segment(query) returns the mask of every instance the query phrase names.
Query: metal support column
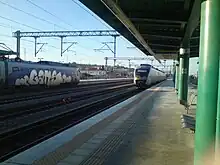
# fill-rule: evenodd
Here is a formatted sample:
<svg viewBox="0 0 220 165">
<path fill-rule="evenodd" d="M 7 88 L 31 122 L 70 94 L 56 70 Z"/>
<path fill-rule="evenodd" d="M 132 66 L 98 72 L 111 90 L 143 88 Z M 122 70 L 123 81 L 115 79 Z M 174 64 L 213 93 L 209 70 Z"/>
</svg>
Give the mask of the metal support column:
<svg viewBox="0 0 220 165">
<path fill-rule="evenodd" d="M 194 158 L 194 165 L 201 165 L 205 163 L 201 160 L 208 150 L 210 154 L 214 153 L 214 149 L 213 145 L 215 141 L 216 125 L 217 98 L 218 92 L 218 86 L 219 64 L 219 53 L 220 33 L 219 29 L 220 25 L 220 0 L 208 0 L 202 2 L 201 7 L 200 35 L 200 51 L 199 64 L 198 95 L 197 107 L 196 116 L 196 126 Z M 214 158 L 210 155 L 210 159 Z"/>
<path fill-rule="evenodd" d="M 175 87 L 176 91 L 178 91 L 179 77 L 179 60 L 178 63 L 176 65 L 175 78 Z"/>
<path fill-rule="evenodd" d="M 218 92 L 217 103 L 217 107 L 216 122 L 216 132 L 215 147 L 215 157 L 219 157 L 220 151 L 220 89 L 219 84 L 218 86 Z M 219 66 L 219 71 L 218 84 L 220 83 L 220 68 Z M 220 58 L 219 61 L 220 62 Z M 220 67 L 220 63 L 219 64 Z"/>
<path fill-rule="evenodd" d="M 128 62 L 129 60 L 129 72 L 131 68 L 131 60 L 129 58 Z"/>
<path fill-rule="evenodd" d="M 108 57 L 105 57 L 105 67 L 107 72 L 107 66 L 108 62 L 106 61 L 108 61 Z"/>
<path fill-rule="evenodd" d="M 16 31 L 17 45 L 17 57 L 20 57 L 20 37 L 21 39 L 20 35 L 20 31 Z"/>
<path fill-rule="evenodd" d="M 61 35 L 60 39 L 61 37 L 61 56 L 62 58 L 63 50 L 63 37 Z"/>
<path fill-rule="evenodd" d="M 179 84 L 179 96 L 180 104 L 185 105 L 187 104 L 188 88 L 188 82 L 189 66 L 189 49 L 181 49 L 184 51 L 180 53 L 180 67 Z"/>
<path fill-rule="evenodd" d="M 182 87 L 182 76 L 181 75 L 183 74 L 181 74 L 183 67 L 183 58 L 179 58 L 179 67 L 178 80 L 178 98 L 180 101 L 180 97 L 182 94 L 181 95 L 182 90 L 179 89 Z"/>
<path fill-rule="evenodd" d="M 35 41 L 35 49 L 34 54 L 36 58 L 37 50 L 37 37 L 34 37 Z"/>
<path fill-rule="evenodd" d="M 114 58 L 116 58 L 116 37 L 118 36 L 114 36 Z M 115 68 L 116 60 L 116 59 L 114 59 L 114 66 Z"/>
</svg>

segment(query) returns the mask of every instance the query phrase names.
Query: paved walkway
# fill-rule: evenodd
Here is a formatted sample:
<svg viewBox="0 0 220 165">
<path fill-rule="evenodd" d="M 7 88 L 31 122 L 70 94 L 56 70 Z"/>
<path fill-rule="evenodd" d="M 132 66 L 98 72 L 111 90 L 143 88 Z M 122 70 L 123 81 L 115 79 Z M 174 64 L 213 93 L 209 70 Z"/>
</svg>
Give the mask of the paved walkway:
<svg viewBox="0 0 220 165">
<path fill-rule="evenodd" d="M 170 83 L 168 80 L 157 94 L 151 101 L 153 105 L 152 109 L 150 110 L 146 108 L 140 110 L 141 112 L 137 119 L 133 119 L 136 121 L 135 126 L 129 132 L 127 137 L 123 141 L 118 151 L 114 153 L 111 157 L 105 164 L 109 165 L 113 164 L 116 165 L 120 165 L 124 164 L 129 165 L 192 165 L 193 163 L 194 135 L 189 133 L 190 132 L 181 128 L 180 119 L 180 115 L 185 112 L 184 107 L 178 104 L 177 97 L 172 87 L 170 87 Z M 145 104 L 145 108 L 149 106 L 150 102 Z"/>
</svg>

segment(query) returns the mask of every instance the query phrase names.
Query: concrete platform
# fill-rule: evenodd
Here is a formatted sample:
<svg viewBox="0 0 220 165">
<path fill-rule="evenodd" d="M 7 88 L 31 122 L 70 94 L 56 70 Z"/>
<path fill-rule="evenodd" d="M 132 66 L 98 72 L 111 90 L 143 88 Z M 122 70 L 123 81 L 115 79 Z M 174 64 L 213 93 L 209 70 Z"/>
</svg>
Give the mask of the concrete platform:
<svg viewBox="0 0 220 165">
<path fill-rule="evenodd" d="M 101 113 L 65 131 L 10 159 L 1 164 L 8 165 L 28 165 L 32 164 L 39 165 L 89 165 L 87 164 L 99 165 L 103 164 L 110 165 L 165 165 L 183 165 L 193 164 L 193 135 L 181 128 L 180 119 L 180 115 L 185 112 L 184 107 L 179 105 L 176 94 L 173 88 L 173 84 L 171 80 L 167 80 L 161 84 L 153 87 Z"/>
<path fill-rule="evenodd" d="M 133 79 L 131 78 L 112 78 L 108 79 L 90 79 L 80 80 L 80 83 L 78 84 L 83 85 L 97 83 L 102 84 L 100 83 L 112 82 L 127 81 L 131 81 L 131 83 Z"/>
</svg>

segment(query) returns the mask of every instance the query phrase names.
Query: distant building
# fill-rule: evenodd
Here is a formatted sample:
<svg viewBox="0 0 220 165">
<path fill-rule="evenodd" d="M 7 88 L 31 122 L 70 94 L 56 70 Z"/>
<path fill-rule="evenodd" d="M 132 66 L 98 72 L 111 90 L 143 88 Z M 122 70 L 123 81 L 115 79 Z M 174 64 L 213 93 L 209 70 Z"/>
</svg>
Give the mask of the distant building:
<svg viewBox="0 0 220 165">
<path fill-rule="evenodd" d="M 104 68 L 100 67 L 102 68 L 98 67 L 90 66 L 91 67 L 87 67 L 83 68 L 80 70 L 82 78 L 102 78 L 106 77 L 106 71 L 102 69 Z"/>
</svg>

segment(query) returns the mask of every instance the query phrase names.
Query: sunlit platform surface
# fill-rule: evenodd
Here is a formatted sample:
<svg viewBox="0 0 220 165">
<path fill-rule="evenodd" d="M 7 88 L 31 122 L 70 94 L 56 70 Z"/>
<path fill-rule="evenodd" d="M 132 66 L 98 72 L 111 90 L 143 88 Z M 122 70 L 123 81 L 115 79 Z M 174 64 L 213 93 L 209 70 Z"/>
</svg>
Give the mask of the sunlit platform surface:
<svg viewBox="0 0 220 165">
<path fill-rule="evenodd" d="M 193 164 L 193 141 L 194 135 L 181 128 L 181 122 L 180 117 L 185 111 L 184 107 L 178 103 L 177 96 L 173 87 L 173 83 L 170 79 L 149 89 L 144 91 L 133 97 L 95 116 L 39 144 L 32 148 L 9 159 L 1 164 L 8 165 L 31 165 L 29 164 L 41 165 L 99 165 L 103 164 L 110 165 L 189 165 Z"/>
</svg>

